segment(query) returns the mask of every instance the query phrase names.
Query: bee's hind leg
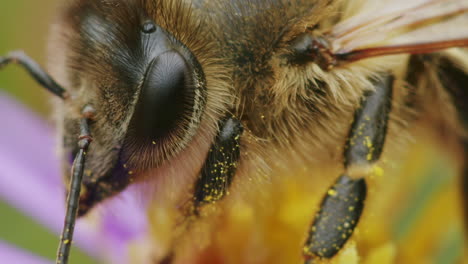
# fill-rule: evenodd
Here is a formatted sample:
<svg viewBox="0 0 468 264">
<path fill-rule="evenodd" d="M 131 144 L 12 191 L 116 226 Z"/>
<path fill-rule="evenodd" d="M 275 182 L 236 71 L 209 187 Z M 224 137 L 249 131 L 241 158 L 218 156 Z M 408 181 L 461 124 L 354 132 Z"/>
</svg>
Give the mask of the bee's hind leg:
<svg viewBox="0 0 468 264">
<path fill-rule="evenodd" d="M 375 82 L 375 91 L 367 93 L 361 102 L 360 108 L 356 110 L 353 121 L 344 150 L 344 163 L 345 171 L 328 191 L 321 204 L 320 210 L 316 215 L 307 240 L 304 246 L 303 253 L 307 263 L 314 263 L 314 259 L 330 258 L 337 254 L 352 234 L 359 220 L 363 209 L 367 191 L 365 176 L 372 171 L 373 164 L 379 160 L 384 145 L 389 115 L 391 109 L 393 84 L 394 78 L 390 74 Z"/>
<path fill-rule="evenodd" d="M 440 57 L 438 63 L 437 73 L 442 85 L 450 95 L 457 112 L 459 121 L 465 131 L 468 131 L 468 73 L 457 67 L 455 63 L 444 57 Z M 463 157 L 462 171 L 460 177 L 461 196 L 465 220 L 465 229 L 466 237 L 468 237 L 468 137 L 466 136 L 460 136 L 460 142 L 464 152 Z"/>
<path fill-rule="evenodd" d="M 463 165 L 463 169 L 460 176 L 461 177 L 460 182 L 462 201 L 462 205 L 464 212 L 465 236 L 468 237 L 468 160 L 468 139 L 463 139 L 462 142 L 464 153 L 465 164 Z"/>
</svg>

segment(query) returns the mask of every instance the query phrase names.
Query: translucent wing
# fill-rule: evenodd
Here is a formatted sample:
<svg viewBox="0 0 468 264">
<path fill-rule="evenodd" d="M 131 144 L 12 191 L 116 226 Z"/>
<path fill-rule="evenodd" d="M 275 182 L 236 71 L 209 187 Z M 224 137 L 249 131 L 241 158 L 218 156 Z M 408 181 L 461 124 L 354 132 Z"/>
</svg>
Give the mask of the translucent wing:
<svg viewBox="0 0 468 264">
<path fill-rule="evenodd" d="M 468 31 L 466 27 L 468 23 L 468 0 L 389 0 L 379 1 L 367 0 L 364 4 L 364 10 L 338 24 L 327 34 L 327 38 L 330 42 L 331 53 L 335 54 L 338 61 L 353 61 L 369 57 L 401 53 L 426 53 L 452 47 L 468 46 Z"/>
</svg>

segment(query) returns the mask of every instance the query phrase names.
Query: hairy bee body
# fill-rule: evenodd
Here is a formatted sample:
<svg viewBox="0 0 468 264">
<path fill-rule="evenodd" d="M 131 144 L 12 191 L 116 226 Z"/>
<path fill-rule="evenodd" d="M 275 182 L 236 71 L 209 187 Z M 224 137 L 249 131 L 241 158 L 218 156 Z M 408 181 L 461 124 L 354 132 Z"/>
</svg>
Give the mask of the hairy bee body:
<svg viewBox="0 0 468 264">
<path fill-rule="evenodd" d="M 202 164 L 222 114 L 228 112 L 240 119 L 245 129 L 241 142 L 242 150 L 237 172 L 225 202 L 228 209 L 236 205 L 235 200 L 258 199 L 252 192 L 268 197 L 266 185 L 273 181 L 308 182 L 303 177 L 310 177 L 312 183 L 324 190 L 334 182 L 343 162 L 343 153 L 354 114 L 364 94 L 374 89 L 374 81 L 388 72 L 395 77 L 387 149 L 396 149 L 410 136 L 411 124 L 425 115 L 436 117 L 439 123 L 448 123 L 456 132 L 456 111 L 450 102 L 450 97 L 437 75 L 437 63 L 429 63 L 417 70 L 414 62 L 423 58 L 401 55 L 364 60 L 330 70 L 324 69 L 317 64 L 294 61 L 290 48 L 300 32 L 322 32 L 359 11 L 354 1 L 228 1 L 200 2 L 192 9 L 178 1 L 131 1 L 124 3 L 92 1 L 76 1 L 64 14 L 54 35 L 52 44 L 64 45 L 59 54 L 52 54 L 59 62 L 53 65 L 53 69 L 69 71 L 55 75 L 62 84 L 79 95 L 75 105 L 68 105 L 60 112 L 59 127 L 64 127 L 64 154 L 73 152 L 80 108 L 86 101 L 96 108 L 97 116 L 92 126 L 94 141 L 90 148 L 84 182 L 85 190 L 96 188 L 92 193 L 89 208 L 123 189 L 134 181 L 139 182 L 152 201 L 149 214 L 159 216 L 154 222 L 154 230 L 179 230 L 172 234 L 165 231 L 156 240 L 164 241 L 164 250 L 175 250 L 184 260 L 184 251 L 193 252 L 193 242 L 210 236 L 210 224 L 223 209 L 223 203 L 204 213 L 206 219 L 193 231 L 177 223 L 184 222 L 185 212 L 178 209 L 191 197 L 192 184 Z M 144 75 L 144 65 L 149 62 L 144 36 L 139 27 L 146 20 L 153 20 L 189 49 L 199 62 L 206 80 L 206 104 L 198 131 L 190 137 L 179 136 L 168 139 L 161 144 L 134 145 L 129 135 L 132 113 L 137 105 L 138 89 Z M 463 51 L 452 51 L 433 56 L 461 63 L 465 70 L 468 57 Z M 318 204 L 312 201 L 303 221 L 311 218 Z M 296 240 L 298 250 L 308 227 L 306 222 Z M 109 177 L 101 186 L 95 183 Z M 65 162 L 65 172 L 69 172 L 69 163 Z M 199 248 L 210 244 L 207 239 Z M 282 258 L 276 263 L 286 263 Z"/>
<path fill-rule="evenodd" d="M 381 160 L 398 160 L 407 142 L 423 128 L 437 133 L 446 144 L 460 151 L 458 156 L 465 160 L 468 92 L 464 91 L 468 70 L 468 52 L 462 48 L 439 51 L 423 55 L 400 54 L 340 63 L 339 45 L 348 45 L 337 32 L 340 27 L 375 3 L 363 0 L 292 0 L 202 1 L 156 0 L 76 0 L 66 3 L 51 30 L 49 67 L 52 77 L 70 93 L 71 100 L 54 102 L 65 181 L 70 181 L 72 163 L 80 150 L 76 143 L 85 106 L 92 106 L 95 112 L 89 125 L 93 141 L 88 150 L 79 205 L 78 215 L 94 214 L 94 209 L 132 185 L 139 185 L 152 224 L 148 239 L 148 262 L 162 263 L 174 255 L 173 263 L 293 263 L 318 256 L 328 258 L 326 254 L 310 252 L 306 234 L 316 232 L 309 222 L 320 212 L 330 210 L 320 203 L 323 195 L 333 196 L 337 188 L 330 188 L 344 169 L 351 181 L 371 179 L 366 206 L 375 210 L 377 217 L 389 216 L 378 208 L 383 197 L 376 197 L 385 184 L 380 167 L 393 167 L 392 163 Z M 381 88 L 379 81 L 391 79 L 389 104 L 380 118 L 389 121 L 371 128 L 380 132 L 380 139 L 351 142 L 361 134 L 352 130 L 359 118 L 366 120 L 366 99 Z M 358 263 L 346 260 L 346 250 L 355 250 L 355 243 L 382 243 L 392 240 L 387 233 L 378 241 L 371 241 L 365 230 L 375 230 L 376 216 L 364 211 L 364 227 L 345 247 L 332 261 L 339 263 Z M 360 163 L 352 164 L 353 146 L 363 143 L 368 151 Z M 163 87 L 169 86 L 167 94 L 150 88 L 153 80 Z M 230 156 L 218 164 L 206 157 Z M 200 175 L 217 176 L 203 185 Z M 166 59 L 167 71 L 158 68 L 161 58 Z M 382 196 L 391 199 L 395 192 L 386 190 Z M 158 101 L 154 93 L 175 101 Z M 361 212 L 350 217 L 356 226 Z M 348 234 L 343 234 L 344 242 L 351 236 L 354 226 Z M 397 189 L 399 184 L 393 180 L 390 189 Z M 204 174 L 206 167 L 215 169 Z M 147 131 L 158 133 L 148 137 Z"/>
</svg>

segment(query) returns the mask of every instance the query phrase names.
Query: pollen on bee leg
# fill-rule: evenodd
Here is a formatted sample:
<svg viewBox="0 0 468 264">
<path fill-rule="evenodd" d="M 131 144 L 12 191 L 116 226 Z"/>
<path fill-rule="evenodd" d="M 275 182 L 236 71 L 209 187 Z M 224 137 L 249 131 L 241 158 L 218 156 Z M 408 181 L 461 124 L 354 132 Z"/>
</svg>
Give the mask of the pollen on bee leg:
<svg viewBox="0 0 468 264">
<path fill-rule="evenodd" d="M 348 167 L 346 171 L 346 172 L 349 177 L 353 179 L 357 179 L 364 178 L 372 173 L 374 169 L 374 165 L 370 164 L 353 164 L 349 166 Z"/>
<path fill-rule="evenodd" d="M 373 165 L 372 168 L 372 172 L 371 177 L 373 176 L 380 177 L 384 175 L 384 169 L 381 167 L 377 165 Z"/>
<path fill-rule="evenodd" d="M 354 164 L 349 166 L 346 171 L 348 176 L 352 178 L 352 179 L 356 179 L 368 177 L 374 178 L 372 177 L 379 177 L 383 176 L 384 172 L 383 168 L 380 166 L 374 163 L 375 164 Z"/>
<path fill-rule="evenodd" d="M 194 201 L 196 210 L 206 204 L 214 203 L 222 199 L 225 195 L 229 194 L 228 189 L 231 183 L 237 168 L 237 164 L 240 156 L 240 137 L 243 131 L 241 123 L 237 120 L 231 117 L 224 120 L 220 121 L 220 129 L 214 143 L 212 145 L 200 174 L 194 186 Z"/>
<path fill-rule="evenodd" d="M 306 258 L 330 258 L 337 254 L 351 236 L 358 222 L 362 212 L 367 191 L 367 187 L 363 178 L 357 179 L 353 179 L 343 174 L 328 191 L 321 204 L 321 208 L 316 217 L 310 229 L 309 237 L 302 252 Z"/>
<path fill-rule="evenodd" d="M 375 164 L 380 158 L 385 140 L 388 118 L 391 107 L 392 90 L 394 77 L 386 74 L 382 79 L 375 81 L 375 91 L 366 93 L 362 100 L 359 108 L 355 110 L 354 120 L 349 131 L 349 135 L 344 148 L 344 163 L 345 171 L 329 189 L 320 206 L 320 210 L 316 215 L 311 227 L 304 254 L 308 258 L 329 259 L 335 256 L 346 243 L 353 233 L 361 216 L 367 194 L 367 187 L 366 178 L 382 174 L 383 170 Z M 343 263 L 358 263 L 357 253 L 350 258 Z"/>
<path fill-rule="evenodd" d="M 340 264 L 356 264 L 360 263 L 360 260 L 357 248 L 355 243 L 353 241 L 352 243 L 343 249 L 343 251 L 338 255 L 337 259 L 337 263 Z M 381 263 L 379 262 L 374 262 L 377 263 Z"/>
</svg>

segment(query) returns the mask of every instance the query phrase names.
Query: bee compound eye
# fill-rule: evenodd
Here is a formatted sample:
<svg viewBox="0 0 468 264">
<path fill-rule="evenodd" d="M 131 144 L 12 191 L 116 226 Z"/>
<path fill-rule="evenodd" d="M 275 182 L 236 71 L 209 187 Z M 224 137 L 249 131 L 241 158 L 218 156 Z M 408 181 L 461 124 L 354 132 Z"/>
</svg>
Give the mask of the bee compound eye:
<svg viewBox="0 0 468 264">
<path fill-rule="evenodd" d="M 145 21 L 142 25 L 142 32 L 148 34 L 154 33 L 157 29 L 157 28 L 156 24 L 152 21 Z"/>
<path fill-rule="evenodd" d="M 172 131 L 177 128 L 183 127 L 184 122 L 188 119 L 193 109 L 195 93 L 192 83 L 192 77 L 191 68 L 182 55 L 175 51 L 170 50 L 161 54 L 151 62 L 147 70 L 144 82 L 141 88 L 138 102 L 135 109 L 132 127 L 138 137 L 142 139 L 155 140 L 165 136 Z"/>
</svg>

